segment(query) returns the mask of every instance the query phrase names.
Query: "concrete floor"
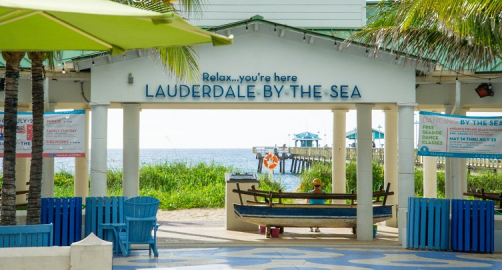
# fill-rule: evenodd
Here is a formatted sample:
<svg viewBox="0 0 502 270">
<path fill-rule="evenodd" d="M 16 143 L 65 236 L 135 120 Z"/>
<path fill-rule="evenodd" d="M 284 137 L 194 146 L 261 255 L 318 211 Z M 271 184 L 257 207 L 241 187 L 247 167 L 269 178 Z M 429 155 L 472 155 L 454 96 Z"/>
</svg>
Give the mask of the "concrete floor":
<svg viewBox="0 0 502 270">
<path fill-rule="evenodd" d="M 285 228 L 285 233 L 276 238 L 267 238 L 259 230 L 243 232 L 225 230 L 224 225 L 220 221 L 206 222 L 163 222 L 158 232 L 159 257 L 149 256 L 147 250 L 136 250 L 128 257 L 115 256 L 113 260 L 113 270 L 152 269 L 273 269 L 279 270 L 298 269 L 339 269 L 346 270 L 381 269 L 387 270 L 405 269 L 502 269 L 502 254 L 485 254 L 408 250 L 402 247 L 397 240 L 397 229 L 383 226 L 379 226 L 376 240 L 368 242 L 357 241 L 350 229 L 341 229 L 321 228 L 321 233 L 311 233 L 308 228 Z"/>
</svg>

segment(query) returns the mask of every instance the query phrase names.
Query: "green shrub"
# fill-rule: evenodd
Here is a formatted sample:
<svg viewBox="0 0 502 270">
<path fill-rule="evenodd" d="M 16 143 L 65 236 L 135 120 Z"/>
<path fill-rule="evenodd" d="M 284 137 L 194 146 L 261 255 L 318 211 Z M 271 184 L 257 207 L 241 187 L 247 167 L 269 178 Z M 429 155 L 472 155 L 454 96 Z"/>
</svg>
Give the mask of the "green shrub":
<svg viewBox="0 0 502 270">
<path fill-rule="evenodd" d="M 161 202 L 160 209 L 167 209 L 171 210 L 193 208 L 223 208 L 225 201 L 225 173 L 236 171 L 231 167 L 226 167 L 221 165 L 201 163 L 193 165 L 187 162 L 179 162 L 169 163 L 165 162 L 157 164 L 144 164 L 140 169 L 140 195 L 148 195 L 158 198 Z M 313 188 L 309 184 L 315 178 L 319 178 L 324 184 L 322 189 L 330 193 L 332 189 L 332 168 L 330 163 L 315 163 L 311 168 L 300 175 L 301 181 L 296 192 L 307 192 Z M 491 170 L 480 170 L 468 173 L 468 188 L 478 190 L 484 188 L 486 192 L 502 192 L 502 174 L 498 174 Z M 55 173 L 55 197 L 71 197 L 74 193 L 74 175 L 66 171 Z M 122 171 L 117 169 L 110 169 L 107 173 L 108 196 L 122 196 Z M 348 162 L 346 166 L 347 194 L 352 190 L 357 193 L 357 162 Z M 269 179 L 267 174 L 260 174 L 259 179 L 260 190 L 268 190 L 276 192 L 280 189 L 285 190 L 280 181 Z M 384 173 L 383 166 L 373 162 L 373 190 L 377 190 L 384 180 Z M 415 196 L 423 197 L 423 172 L 422 168 L 415 168 Z M 443 171 L 437 171 L 438 198 L 444 198 L 445 190 L 445 175 Z M 390 189 L 397 193 L 397 186 Z M 2 176 L 0 175 L 0 185 Z"/>
</svg>

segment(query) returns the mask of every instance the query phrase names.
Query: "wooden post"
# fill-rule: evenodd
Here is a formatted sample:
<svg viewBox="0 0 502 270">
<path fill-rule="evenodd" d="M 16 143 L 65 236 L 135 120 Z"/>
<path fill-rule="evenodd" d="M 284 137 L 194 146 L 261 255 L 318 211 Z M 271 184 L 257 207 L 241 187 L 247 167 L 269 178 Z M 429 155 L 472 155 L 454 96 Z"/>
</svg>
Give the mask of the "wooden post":
<svg viewBox="0 0 502 270">
<path fill-rule="evenodd" d="M 241 205 L 243 205 L 242 195 L 241 195 L 239 183 L 236 183 L 237 188 L 238 192 Z"/>
</svg>

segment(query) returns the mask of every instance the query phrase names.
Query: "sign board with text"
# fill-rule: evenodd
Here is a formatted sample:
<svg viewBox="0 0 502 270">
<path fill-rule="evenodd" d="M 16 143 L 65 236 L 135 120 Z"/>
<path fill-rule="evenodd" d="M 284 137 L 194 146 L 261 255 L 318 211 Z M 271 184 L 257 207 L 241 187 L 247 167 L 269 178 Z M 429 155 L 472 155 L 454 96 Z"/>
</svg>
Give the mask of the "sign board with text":
<svg viewBox="0 0 502 270">
<path fill-rule="evenodd" d="M 44 148 L 43 157 L 85 157 L 85 110 L 79 110 L 77 111 L 51 112 L 44 113 Z M 17 145 L 16 148 L 16 157 L 31 157 L 33 130 L 33 120 L 32 113 L 18 112 L 18 116 L 16 132 Z M 3 157 L 4 144 L 4 113 L 0 111 L 0 157 Z"/>
<path fill-rule="evenodd" d="M 485 158 L 502 159 L 502 117 L 489 117 L 467 116 L 450 115 L 421 111 L 419 115 L 418 148 L 419 148 L 418 155 L 425 156 L 436 156 L 466 158 Z"/>
</svg>

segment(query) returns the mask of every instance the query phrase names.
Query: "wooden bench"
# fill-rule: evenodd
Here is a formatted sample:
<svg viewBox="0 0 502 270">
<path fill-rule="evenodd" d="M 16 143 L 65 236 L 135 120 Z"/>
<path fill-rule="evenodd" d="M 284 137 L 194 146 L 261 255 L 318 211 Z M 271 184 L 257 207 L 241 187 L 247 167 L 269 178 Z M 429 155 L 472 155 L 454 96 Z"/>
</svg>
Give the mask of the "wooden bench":
<svg viewBox="0 0 502 270">
<path fill-rule="evenodd" d="M 500 211 L 501 209 L 502 211 L 502 193 L 493 193 L 485 192 L 485 190 L 484 189 L 478 190 L 471 189 L 471 190 L 472 191 L 463 193 L 463 195 L 470 196 L 477 199 L 485 200 L 490 200 L 494 201 L 499 204 L 497 205 L 499 206 L 495 205 L 496 210 Z"/>
<path fill-rule="evenodd" d="M 279 228 L 282 233 L 285 227 L 320 227 L 343 228 L 352 228 L 354 234 L 356 233 L 357 219 L 357 195 L 353 191 L 349 194 L 341 193 L 315 193 L 277 192 L 258 190 L 253 186 L 247 190 L 241 190 L 238 183 L 236 183 L 237 189 L 231 190 L 239 195 L 240 204 L 234 204 L 234 212 L 238 220 L 266 227 L 267 231 L 267 238 L 270 238 L 270 231 L 271 227 Z M 384 190 L 382 185 L 378 191 L 373 191 L 373 224 L 392 218 L 392 205 L 387 205 L 387 197 L 394 194 L 390 189 L 390 182 Z M 334 204 L 330 204 L 284 203 L 283 199 L 291 200 L 295 201 L 299 200 L 305 202 L 306 199 L 336 200 L 340 200 L 344 203 Z M 244 203 L 241 195 L 246 195 L 253 196 L 254 200 L 248 200 Z M 350 204 L 346 204 L 345 200 L 350 201 Z"/>
<path fill-rule="evenodd" d="M 39 224 L 37 225 L 20 225 L 4 226 L 0 226 L 0 248 L 7 247 L 51 247 L 53 244 L 53 224 Z"/>
</svg>

